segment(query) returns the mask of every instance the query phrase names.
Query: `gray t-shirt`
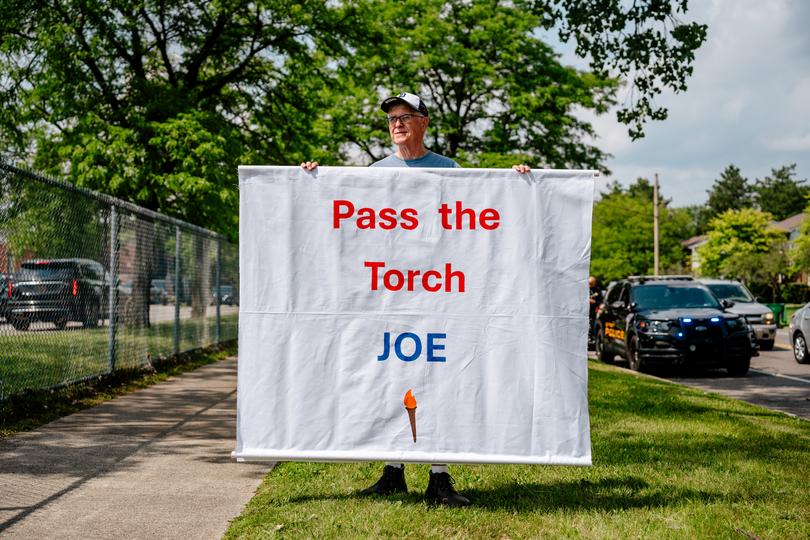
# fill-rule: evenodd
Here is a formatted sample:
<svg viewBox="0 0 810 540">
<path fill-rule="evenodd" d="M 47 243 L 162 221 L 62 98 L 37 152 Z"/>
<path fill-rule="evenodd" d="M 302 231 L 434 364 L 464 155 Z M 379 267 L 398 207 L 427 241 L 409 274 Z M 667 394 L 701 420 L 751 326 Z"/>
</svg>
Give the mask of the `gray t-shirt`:
<svg viewBox="0 0 810 540">
<path fill-rule="evenodd" d="M 427 154 L 418 159 L 406 160 L 400 158 L 393 154 L 370 165 L 372 167 L 410 167 L 433 168 L 461 168 L 454 160 L 428 150 Z"/>
</svg>

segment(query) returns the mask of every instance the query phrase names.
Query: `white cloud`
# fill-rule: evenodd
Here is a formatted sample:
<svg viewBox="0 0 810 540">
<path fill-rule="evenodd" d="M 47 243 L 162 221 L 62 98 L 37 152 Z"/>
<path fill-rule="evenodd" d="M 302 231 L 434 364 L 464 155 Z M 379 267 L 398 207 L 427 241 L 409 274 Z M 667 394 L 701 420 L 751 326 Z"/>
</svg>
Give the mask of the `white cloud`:
<svg viewBox="0 0 810 540">
<path fill-rule="evenodd" d="M 802 136 L 789 136 L 765 141 L 765 146 L 772 150 L 792 152 L 793 151 L 810 151 L 810 132 L 806 135 Z"/>
<path fill-rule="evenodd" d="M 706 23 L 710 27 L 707 42 L 697 52 L 693 75 L 686 93 L 665 92 L 657 101 L 670 110 L 667 121 L 648 123 L 645 138 L 631 142 L 626 135 L 626 127 L 617 123 L 612 115 L 590 118 L 598 135 L 595 144 L 615 156 L 605 164 L 614 172 L 603 181 L 618 180 L 626 185 L 639 177 L 651 178 L 658 171 L 662 185 L 662 192 L 678 206 L 705 202 L 713 182 L 729 164 L 736 164 L 750 180 L 765 176 L 775 167 L 796 163 L 798 178 L 810 177 L 810 135 L 808 128 L 810 113 L 810 38 L 805 26 L 810 16 L 810 2 L 779 0 L 764 2 L 753 0 L 714 0 L 690 3 L 690 11 L 681 19 Z"/>
<path fill-rule="evenodd" d="M 626 126 L 618 123 L 612 113 L 597 115 L 592 111 L 583 109 L 576 112 L 578 117 L 590 123 L 593 127 L 596 134 L 596 138 L 588 138 L 587 142 L 612 155 L 623 152 L 628 149 L 632 142 L 628 135 Z"/>
</svg>

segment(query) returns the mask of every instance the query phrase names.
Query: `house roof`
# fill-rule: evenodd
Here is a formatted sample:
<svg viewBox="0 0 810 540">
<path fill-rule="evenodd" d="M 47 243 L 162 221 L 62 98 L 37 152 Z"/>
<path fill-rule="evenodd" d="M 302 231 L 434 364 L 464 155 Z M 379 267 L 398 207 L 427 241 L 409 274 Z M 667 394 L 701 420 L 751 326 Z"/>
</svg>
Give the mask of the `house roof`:
<svg viewBox="0 0 810 540">
<path fill-rule="evenodd" d="M 801 225 L 805 218 L 805 213 L 801 213 L 789 217 L 781 221 L 776 222 L 772 223 L 772 226 L 778 229 L 782 230 L 786 232 L 790 232 L 798 229 Z"/>
<path fill-rule="evenodd" d="M 708 236 L 706 235 L 700 235 L 698 236 L 694 236 L 688 239 L 684 240 L 680 242 L 683 247 L 688 248 L 692 248 L 697 246 L 703 243 L 707 240 Z"/>
<path fill-rule="evenodd" d="M 803 213 L 799 213 L 777 222 L 772 222 L 771 225 L 777 229 L 789 233 L 798 230 L 804 220 L 806 215 Z M 708 240 L 708 235 L 697 235 L 682 241 L 680 243 L 684 248 L 691 249 L 695 248 Z"/>
</svg>

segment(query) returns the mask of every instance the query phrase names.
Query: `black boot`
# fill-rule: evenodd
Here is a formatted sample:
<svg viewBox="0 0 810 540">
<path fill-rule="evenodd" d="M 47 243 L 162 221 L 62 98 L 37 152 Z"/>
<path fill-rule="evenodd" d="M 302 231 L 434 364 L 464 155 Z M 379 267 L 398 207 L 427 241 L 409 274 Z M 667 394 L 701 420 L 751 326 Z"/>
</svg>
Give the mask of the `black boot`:
<svg viewBox="0 0 810 540">
<path fill-rule="evenodd" d="M 386 496 L 398 492 L 407 493 L 407 487 L 404 475 L 404 467 L 397 467 L 386 465 L 380 478 L 375 484 L 361 491 L 360 495 L 379 495 Z"/>
<path fill-rule="evenodd" d="M 430 471 L 429 483 L 426 492 L 426 497 L 430 503 L 441 504 L 455 507 L 468 506 L 471 504 L 467 498 L 459 494 L 453 487 L 454 480 L 449 473 L 434 473 Z"/>
</svg>

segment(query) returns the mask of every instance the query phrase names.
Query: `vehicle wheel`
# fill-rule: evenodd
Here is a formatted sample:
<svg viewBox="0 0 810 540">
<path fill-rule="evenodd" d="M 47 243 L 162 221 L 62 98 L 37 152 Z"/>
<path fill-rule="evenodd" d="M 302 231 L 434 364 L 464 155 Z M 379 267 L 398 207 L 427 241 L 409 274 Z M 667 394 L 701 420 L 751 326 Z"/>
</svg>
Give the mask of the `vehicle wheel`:
<svg viewBox="0 0 810 540">
<path fill-rule="evenodd" d="M 83 327 L 91 328 L 95 328 L 99 326 L 100 310 L 100 305 L 94 304 L 86 309 L 85 315 L 84 319 L 82 323 Z"/>
<path fill-rule="evenodd" d="M 807 349 L 807 344 L 805 338 L 801 332 L 797 332 L 793 338 L 793 351 L 796 362 L 803 364 L 810 362 L 810 355 Z"/>
<path fill-rule="evenodd" d="M 750 366 L 750 357 L 746 357 L 745 359 L 735 361 L 731 366 L 730 364 L 727 368 L 728 373 L 732 376 L 744 376 L 748 373 Z"/>
<path fill-rule="evenodd" d="M 638 340 L 634 335 L 630 340 L 628 347 L 628 361 L 630 369 L 634 371 L 641 371 L 643 366 L 639 351 Z"/>
<path fill-rule="evenodd" d="M 762 350 L 769 351 L 773 349 L 775 341 L 773 340 L 764 340 L 759 342 L 759 349 Z"/>
<path fill-rule="evenodd" d="M 30 320 L 23 318 L 14 318 L 10 321 L 15 330 L 20 331 L 27 331 L 30 325 Z"/>
<path fill-rule="evenodd" d="M 600 328 L 597 335 L 595 343 L 595 353 L 597 358 L 602 362 L 609 364 L 613 362 L 615 355 L 607 350 L 606 351 L 604 340 L 604 331 Z"/>
<path fill-rule="evenodd" d="M 59 318 L 53 321 L 55 325 L 58 330 L 62 330 L 66 327 L 67 323 L 68 322 L 66 318 L 62 317 Z"/>
</svg>

